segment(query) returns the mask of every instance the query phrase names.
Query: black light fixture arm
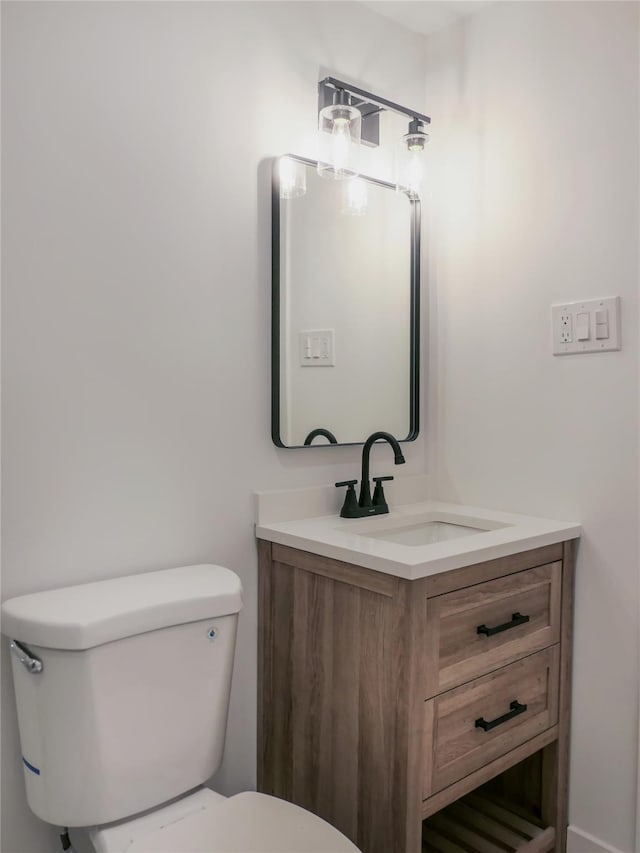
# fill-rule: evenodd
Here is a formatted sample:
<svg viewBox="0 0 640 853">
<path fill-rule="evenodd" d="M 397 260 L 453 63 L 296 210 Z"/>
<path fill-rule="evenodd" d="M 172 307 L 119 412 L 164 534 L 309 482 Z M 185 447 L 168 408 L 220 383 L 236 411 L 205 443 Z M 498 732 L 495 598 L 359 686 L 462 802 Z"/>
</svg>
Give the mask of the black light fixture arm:
<svg viewBox="0 0 640 853">
<path fill-rule="evenodd" d="M 362 99 L 363 106 L 376 108 L 367 111 L 363 111 L 363 115 L 370 115 L 374 113 L 378 113 L 382 110 L 387 110 L 402 115 L 426 125 L 431 124 L 431 117 L 393 102 L 348 83 L 332 77 L 327 77 L 318 82 L 320 100 L 327 97 L 323 93 L 328 90 L 335 90 L 347 92 L 348 94 Z"/>
</svg>

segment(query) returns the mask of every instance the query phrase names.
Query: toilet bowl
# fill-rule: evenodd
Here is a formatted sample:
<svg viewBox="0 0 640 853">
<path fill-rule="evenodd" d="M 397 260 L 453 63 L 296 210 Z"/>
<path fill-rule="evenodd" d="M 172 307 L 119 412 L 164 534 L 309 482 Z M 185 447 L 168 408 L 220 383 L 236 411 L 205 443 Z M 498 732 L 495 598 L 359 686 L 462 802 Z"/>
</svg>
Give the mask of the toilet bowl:
<svg viewBox="0 0 640 853">
<path fill-rule="evenodd" d="M 358 853 L 358 849 L 334 827 L 297 805 L 254 791 L 224 797 L 203 786 L 221 764 L 225 737 L 238 616 L 242 606 L 242 590 L 238 576 L 223 567 L 207 564 L 147 573 L 13 598 L 2 604 L 2 631 L 9 636 L 27 800 L 32 811 L 46 822 L 86 833 L 96 853 Z"/>
</svg>

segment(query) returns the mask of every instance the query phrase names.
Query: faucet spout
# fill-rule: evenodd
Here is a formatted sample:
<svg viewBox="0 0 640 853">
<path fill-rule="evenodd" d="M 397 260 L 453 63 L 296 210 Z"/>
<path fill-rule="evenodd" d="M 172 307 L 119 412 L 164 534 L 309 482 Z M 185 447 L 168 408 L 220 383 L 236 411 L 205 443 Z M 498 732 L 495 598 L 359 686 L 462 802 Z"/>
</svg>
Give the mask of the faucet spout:
<svg viewBox="0 0 640 853">
<path fill-rule="evenodd" d="M 370 463 L 370 456 L 371 448 L 375 442 L 383 440 L 389 443 L 394 453 L 394 465 L 403 464 L 405 461 L 401 448 L 397 439 L 390 433 L 383 431 L 378 431 L 371 434 L 367 439 L 363 447 L 362 458 L 362 470 L 360 494 L 358 503 L 360 507 L 372 507 L 372 502 L 369 479 Z"/>
</svg>

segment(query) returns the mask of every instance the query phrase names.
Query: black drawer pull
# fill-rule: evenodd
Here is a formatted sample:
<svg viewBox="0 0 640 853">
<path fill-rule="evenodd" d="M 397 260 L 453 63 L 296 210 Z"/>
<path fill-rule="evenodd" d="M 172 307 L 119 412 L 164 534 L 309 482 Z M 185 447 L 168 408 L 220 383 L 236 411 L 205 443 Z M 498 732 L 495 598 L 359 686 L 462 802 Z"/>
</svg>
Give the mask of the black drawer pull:
<svg viewBox="0 0 640 853">
<path fill-rule="evenodd" d="M 477 627 L 477 633 L 491 636 L 514 627 L 527 623 L 530 618 L 528 615 L 523 615 L 518 612 L 512 614 L 511 621 L 490 628 L 483 624 Z"/>
<path fill-rule="evenodd" d="M 489 731 L 494 728 L 525 712 L 527 709 L 527 705 L 519 703 L 516 699 L 510 703 L 510 711 L 499 717 L 491 721 L 487 721 L 482 717 L 475 721 L 475 728 L 481 728 L 485 731 Z"/>
</svg>

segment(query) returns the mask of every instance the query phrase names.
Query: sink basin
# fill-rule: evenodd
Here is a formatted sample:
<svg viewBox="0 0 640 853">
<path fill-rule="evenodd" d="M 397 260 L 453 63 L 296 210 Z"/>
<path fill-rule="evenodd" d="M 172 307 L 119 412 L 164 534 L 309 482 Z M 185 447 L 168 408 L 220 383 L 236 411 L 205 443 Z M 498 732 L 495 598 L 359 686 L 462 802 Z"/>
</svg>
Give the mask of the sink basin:
<svg viewBox="0 0 640 853">
<path fill-rule="evenodd" d="M 417 547 L 461 538 L 508 526 L 485 519 L 457 516 L 451 513 L 430 513 L 419 517 L 384 518 L 368 519 L 350 526 L 348 531 L 363 537 L 408 546 Z"/>
<path fill-rule="evenodd" d="M 378 539 L 401 544 L 419 546 L 459 538 L 484 531 L 480 528 L 473 527 L 444 521 L 429 521 L 399 529 L 389 529 L 363 534 L 368 538 Z"/>
</svg>

